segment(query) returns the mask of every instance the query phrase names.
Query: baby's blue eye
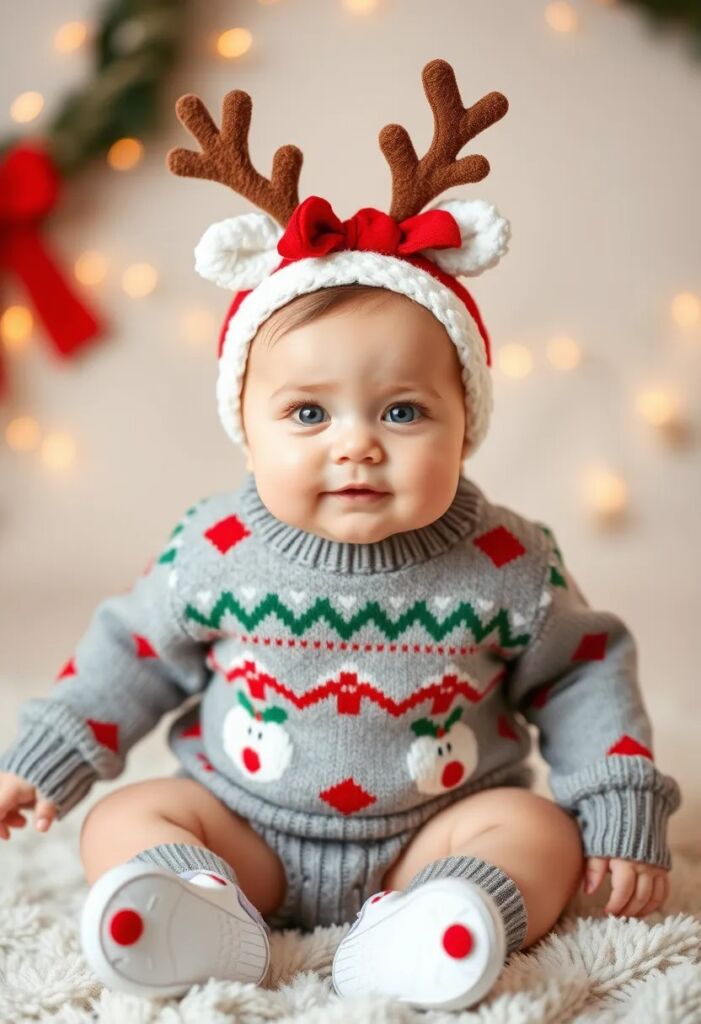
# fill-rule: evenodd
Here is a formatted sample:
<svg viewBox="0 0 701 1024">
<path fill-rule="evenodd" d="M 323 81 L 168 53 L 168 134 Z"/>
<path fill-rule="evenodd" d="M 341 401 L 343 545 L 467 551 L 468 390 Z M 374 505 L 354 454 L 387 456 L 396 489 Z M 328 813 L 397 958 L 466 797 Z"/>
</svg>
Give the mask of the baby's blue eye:
<svg viewBox="0 0 701 1024">
<path fill-rule="evenodd" d="M 388 411 L 387 415 L 391 423 L 403 424 L 413 422 L 420 417 L 421 413 L 418 407 L 411 403 L 399 403 L 391 407 Z"/>
<path fill-rule="evenodd" d="M 308 425 L 316 425 L 324 421 L 325 415 L 325 411 L 321 406 L 309 404 L 296 407 L 298 408 L 293 411 L 299 422 Z"/>
</svg>

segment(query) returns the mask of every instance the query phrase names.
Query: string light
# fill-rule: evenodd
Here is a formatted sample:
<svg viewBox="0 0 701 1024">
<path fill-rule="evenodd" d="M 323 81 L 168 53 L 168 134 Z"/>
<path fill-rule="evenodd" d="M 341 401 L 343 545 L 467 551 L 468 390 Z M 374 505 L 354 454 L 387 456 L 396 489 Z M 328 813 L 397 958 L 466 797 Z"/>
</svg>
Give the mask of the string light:
<svg viewBox="0 0 701 1024">
<path fill-rule="evenodd" d="M 671 311 L 673 318 L 678 325 L 686 328 L 696 326 L 701 320 L 701 301 L 695 294 L 688 292 L 684 292 L 676 295 L 672 302 Z"/>
<path fill-rule="evenodd" d="M 582 353 L 580 347 L 572 338 L 564 336 L 559 336 L 551 339 L 547 346 L 547 357 L 553 366 L 559 370 L 568 371 L 575 369 L 580 364 L 582 357 Z"/>
<path fill-rule="evenodd" d="M 253 40 L 252 34 L 246 28 L 234 28 L 221 33 L 217 39 L 216 46 L 217 52 L 223 57 L 229 59 L 233 59 L 241 57 L 251 48 Z"/>
<path fill-rule="evenodd" d="M 533 368 L 533 357 L 529 348 L 521 343 L 510 343 L 500 348 L 498 352 L 498 360 L 501 371 L 507 376 L 514 378 L 523 378 L 530 374 Z"/>
<path fill-rule="evenodd" d="M 33 328 L 33 318 L 30 310 L 23 306 L 15 305 L 7 308 L 0 319 L 0 336 L 8 349 L 19 350 L 26 346 Z"/>
<path fill-rule="evenodd" d="M 651 425 L 661 427 L 668 425 L 680 415 L 680 402 L 676 395 L 667 390 L 659 388 L 649 388 L 639 393 L 636 402 L 636 407 L 639 415 Z"/>
<path fill-rule="evenodd" d="M 133 264 L 125 270 L 122 276 L 122 288 L 127 295 L 132 298 L 141 298 L 149 294 L 155 289 L 158 279 L 157 271 L 152 265 L 145 263 Z"/>
<path fill-rule="evenodd" d="M 354 14 L 365 14 L 370 13 L 377 7 L 377 0 L 343 0 L 343 4 L 346 10 Z"/>
<path fill-rule="evenodd" d="M 32 451 L 38 446 L 40 438 L 40 430 L 37 421 L 28 416 L 15 417 L 7 426 L 5 432 L 5 437 L 7 444 L 11 449 L 19 452 Z"/>
<path fill-rule="evenodd" d="M 79 256 L 74 265 L 74 271 L 76 279 L 82 284 L 88 286 L 93 286 L 101 283 L 106 277 L 108 265 L 106 257 L 98 251 L 91 250 L 85 252 Z"/>
<path fill-rule="evenodd" d="M 87 25 L 81 22 L 74 21 L 66 23 L 59 27 L 54 36 L 54 48 L 61 53 L 69 53 L 79 48 L 85 41 L 87 37 Z"/>
<path fill-rule="evenodd" d="M 106 159 L 111 168 L 118 171 L 129 171 L 141 161 L 143 154 L 143 145 L 138 139 L 126 137 L 115 142 L 108 150 Z"/>
<path fill-rule="evenodd" d="M 182 322 L 184 335 L 187 341 L 195 343 L 210 342 L 215 337 L 217 330 L 217 323 L 212 313 L 207 309 L 192 309 L 185 314 Z"/>
<path fill-rule="evenodd" d="M 589 509 L 598 521 L 603 525 L 613 525 L 619 523 L 624 517 L 628 510 L 629 504 L 629 496 L 628 485 L 622 476 L 605 467 L 596 467 L 589 470 L 585 478 L 585 496 Z"/>
<path fill-rule="evenodd" d="M 550 28 L 558 32 L 565 33 L 574 31 L 578 26 L 578 19 L 576 9 L 566 0 L 555 0 L 546 6 L 545 11 L 545 19 Z"/>
<path fill-rule="evenodd" d="M 61 472 L 67 470 L 74 464 L 76 457 L 76 446 L 74 440 L 67 434 L 60 432 L 54 432 L 46 435 L 41 445 L 40 455 L 45 467 L 54 472 Z"/>
<path fill-rule="evenodd" d="M 27 91 L 17 96 L 13 101 L 10 108 L 10 115 L 13 120 L 18 123 L 26 123 L 36 118 L 44 107 L 44 100 L 42 94 L 36 91 Z"/>
</svg>

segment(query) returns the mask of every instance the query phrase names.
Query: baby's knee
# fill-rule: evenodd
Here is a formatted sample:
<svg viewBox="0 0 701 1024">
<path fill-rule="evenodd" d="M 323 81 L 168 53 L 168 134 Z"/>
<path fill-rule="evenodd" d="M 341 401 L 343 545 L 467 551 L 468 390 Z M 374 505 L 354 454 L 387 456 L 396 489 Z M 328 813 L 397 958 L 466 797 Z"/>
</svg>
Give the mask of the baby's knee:
<svg viewBox="0 0 701 1024">
<path fill-rule="evenodd" d="M 90 810 L 84 820 L 81 832 L 81 848 L 95 838 L 99 839 L 106 834 L 114 835 L 121 830 L 135 829 L 145 818 L 178 816 L 182 818 L 195 813 L 190 809 L 195 805 L 194 794 L 192 800 L 188 799 L 187 780 L 153 779 L 127 785 L 113 791 L 98 801 Z"/>
</svg>

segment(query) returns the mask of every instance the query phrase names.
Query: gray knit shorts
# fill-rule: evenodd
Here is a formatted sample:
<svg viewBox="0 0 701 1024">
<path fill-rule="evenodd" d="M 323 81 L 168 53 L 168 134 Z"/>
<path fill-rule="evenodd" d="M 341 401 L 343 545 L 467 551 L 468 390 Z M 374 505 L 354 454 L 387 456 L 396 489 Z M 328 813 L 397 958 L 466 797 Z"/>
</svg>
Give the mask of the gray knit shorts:
<svg viewBox="0 0 701 1024">
<path fill-rule="evenodd" d="M 299 928 L 310 930 L 320 925 L 325 926 L 352 921 L 367 898 L 382 888 L 383 875 L 417 832 L 416 828 L 385 839 L 363 842 L 343 840 L 312 839 L 282 832 L 250 821 L 252 827 L 279 856 L 284 866 L 287 880 L 287 890 L 282 905 L 266 919 L 272 928 Z"/>
</svg>

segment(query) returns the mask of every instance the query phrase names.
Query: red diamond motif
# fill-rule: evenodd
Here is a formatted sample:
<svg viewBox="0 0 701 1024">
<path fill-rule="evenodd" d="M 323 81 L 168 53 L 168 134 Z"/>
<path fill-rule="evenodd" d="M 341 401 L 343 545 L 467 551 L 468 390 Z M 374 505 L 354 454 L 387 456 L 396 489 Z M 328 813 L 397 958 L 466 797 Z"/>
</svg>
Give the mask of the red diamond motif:
<svg viewBox="0 0 701 1024">
<path fill-rule="evenodd" d="M 652 751 L 644 745 L 625 733 L 607 752 L 607 757 L 615 754 L 631 756 L 643 756 L 653 761 Z"/>
<path fill-rule="evenodd" d="M 201 738 L 202 734 L 201 723 L 198 721 L 182 731 L 181 738 Z"/>
<path fill-rule="evenodd" d="M 473 540 L 473 543 L 488 556 L 496 567 L 500 568 L 524 554 L 526 550 L 519 540 L 502 525 Z"/>
<path fill-rule="evenodd" d="M 602 660 L 606 655 L 607 633 L 601 633 L 599 634 L 587 634 L 582 637 L 578 647 L 572 657 L 571 661 L 581 661 Z"/>
<path fill-rule="evenodd" d="M 145 637 L 135 634 L 132 637 L 136 647 L 136 654 L 138 658 L 157 658 L 158 656 L 151 644 Z"/>
<path fill-rule="evenodd" d="M 547 703 L 550 697 L 550 693 L 551 687 L 547 684 L 536 689 L 533 693 L 531 697 L 530 703 L 532 707 L 539 709 L 543 708 Z"/>
<path fill-rule="evenodd" d="M 350 777 L 342 782 L 319 793 L 320 798 L 344 815 L 350 815 L 376 802 L 376 797 L 369 793 Z"/>
<path fill-rule="evenodd" d="M 512 740 L 518 741 L 519 737 L 509 719 L 506 715 L 503 714 L 498 717 L 498 733 L 501 737 Z"/>
<path fill-rule="evenodd" d="M 87 719 L 87 723 L 99 743 L 116 753 L 118 752 L 118 726 L 113 723 Z"/>
<path fill-rule="evenodd" d="M 245 538 L 251 535 L 250 531 L 237 516 L 233 515 L 218 522 L 204 533 L 204 537 L 222 554 L 226 554 L 229 550 Z"/>
<path fill-rule="evenodd" d="M 75 659 L 71 658 L 66 663 L 61 670 L 56 680 L 57 681 L 76 675 L 77 671 Z"/>
</svg>

